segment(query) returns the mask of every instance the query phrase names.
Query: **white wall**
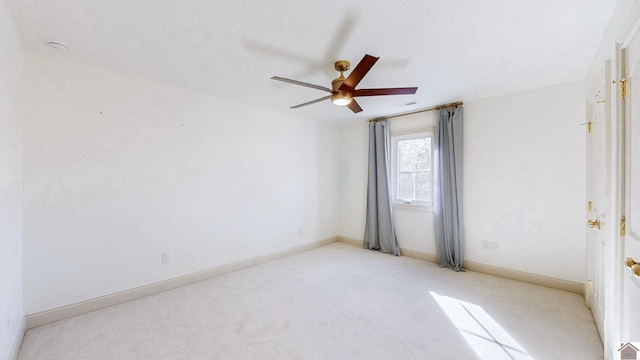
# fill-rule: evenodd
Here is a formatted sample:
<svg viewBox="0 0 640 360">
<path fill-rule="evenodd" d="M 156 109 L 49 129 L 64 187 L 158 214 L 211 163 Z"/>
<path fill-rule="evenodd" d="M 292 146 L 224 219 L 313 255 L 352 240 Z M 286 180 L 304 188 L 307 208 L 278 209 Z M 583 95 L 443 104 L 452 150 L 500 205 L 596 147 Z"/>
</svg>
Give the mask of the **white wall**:
<svg viewBox="0 0 640 360">
<path fill-rule="evenodd" d="M 21 338 L 24 325 L 23 300 L 22 239 L 22 129 L 20 109 L 21 51 L 16 31 L 5 1 L 0 1 L 0 295 L 0 359 L 8 359 L 14 356 Z"/>
<path fill-rule="evenodd" d="M 586 182 L 586 146 L 585 127 L 578 124 L 585 122 L 584 84 L 580 82 L 550 87 L 465 103 L 464 162 L 465 227 L 467 239 L 466 258 L 478 262 L 583 283 L 586 275 L 586 234 L 585 230 Z M 482 241 L 498 241 L 499 251 L 482 251 Z"/>
<path fill-rule="evenodd" d="M 26 84 L 26 101 L 24 153 L 25 240 L 25 311 L 29 314 L 265 254 L 280 251 L 335 235 L 334 215 L 337 144 L 337 129 L 332 126 L 153 82 L 103 69 L 77 64 L 63 57 L 28 54 L 25 64 Z M 169 252 L 170 263 L 161 264 L 161 252 Z"/>
<path fill-rule="evenodd" d="M 367 153 L 368 145 L 368 123 L 363 120 L 350 125 L 345 125 L 339 128 L 338 185 L 339 203 L 338 209 L 337 234 L 357 239 L 363 239 L 365 226 L 366 208 L 367 175 L 368 167 Z"/>
<path fill-rule="evenodd" d="M 584 127 L 577 124 L 584 122 L 585 112 L 583 83 L 571 83 L 465 103 L 464 156 L 464 179 L 466 242 L 466 259 L 486 264 L 568 280 L 582 282 L 585 275 L 585 234 L 584 225 L 585 187 L 585 142 Z M 340 218 L 338 229 L 340 235 L 362 239 L 365 225 L 364 220 L 366 201 L 367 123 L 360 123 L 340 128 Z M 395 216 L 397 236 L 402 248 L 435 254 L 433 214 L 396 207 Z M 390 129 L 399 131 L 415 125 L 415 115 L 410 118 L 398 118 L 390 120 Z M 481 250 L 483 240 L 498 242 L 499 251 L 490 252 Z M 421 114 L 426 127 L 433 120 L 434 112 Z"/>
</svg>

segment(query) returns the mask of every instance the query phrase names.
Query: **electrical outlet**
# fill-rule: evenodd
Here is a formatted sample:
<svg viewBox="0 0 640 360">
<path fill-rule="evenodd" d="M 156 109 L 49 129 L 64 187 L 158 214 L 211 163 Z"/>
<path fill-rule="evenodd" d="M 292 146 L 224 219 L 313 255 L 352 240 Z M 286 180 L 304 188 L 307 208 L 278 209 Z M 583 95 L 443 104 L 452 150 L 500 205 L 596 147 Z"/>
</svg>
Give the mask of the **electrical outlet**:
<svg viewBox="0 0 640 360">
<path fill-rule="evenodd" d="M 169 253 L 165 252 L 162 252 L 161 262 L 164 263 L 168 263 L 170 262 Z"/>
<path fill-rule="evenodd" d="M 497 241 L 491 241 L 483 240 L 482 243 L 482 250 L 485 251 L 498 251 L 499 247 L 499 242 Z"/>
</svg>

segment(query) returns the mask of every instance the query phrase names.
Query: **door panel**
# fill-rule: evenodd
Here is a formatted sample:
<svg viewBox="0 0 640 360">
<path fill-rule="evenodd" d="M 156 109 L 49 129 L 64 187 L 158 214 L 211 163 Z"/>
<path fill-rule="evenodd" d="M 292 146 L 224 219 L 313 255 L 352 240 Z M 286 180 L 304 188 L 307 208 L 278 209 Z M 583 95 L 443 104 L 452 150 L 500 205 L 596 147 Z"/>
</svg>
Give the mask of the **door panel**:
<svg viewBox="0 0 640 360">
<path fill-rule="evenodd" d="M 591 310 L 602 340 L 604 343 L 605 280 L 607 236 L 607 211 L 609 204 L 607 200 L 608 187 L 607 182 L 607 145 L 606 141 L 608 116 L 606 110 L 607 97 L 604 90 L 605 79 L 601 84 L 589 103 L 588 108 L 587 147 L 587 197 L 588 201 L 587 210 L 587 218 L 592 222 L 587 232 L 588 266 L 588 273 L 589 279 L 586 294 L 587 304 Z"/>
</svg>

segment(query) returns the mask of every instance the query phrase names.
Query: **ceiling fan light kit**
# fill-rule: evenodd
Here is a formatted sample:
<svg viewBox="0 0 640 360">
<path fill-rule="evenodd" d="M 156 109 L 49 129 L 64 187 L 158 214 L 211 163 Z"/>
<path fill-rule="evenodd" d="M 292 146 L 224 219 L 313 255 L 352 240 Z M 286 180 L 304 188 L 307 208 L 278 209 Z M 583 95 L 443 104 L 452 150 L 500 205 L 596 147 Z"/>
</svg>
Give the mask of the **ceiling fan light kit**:
<svg viewBox="0 0 640 360">
<path fill-rule="evenodd" d="M 347 95 L 348 96 L 343 96 L 339 94 L 336 94 L 332 95 L 331 100 L 334 105 L 341 106 L 345 106 L 352 102 L 353 98 L 352 98 Z"/>
<path fill-rule="evenodd" d="M 360 96 L 370 96 L 393 95 L 413 94 L 417 91 L 417 87 L 401 88 L 354 89 L 357 85 L 373 66 L 379 58 L 369 55 L 365 55 L 348 77 L 344 78 L 344 72 L 350 70 L 350 63 L 345 60 L 336 61 L 334 65 L 335 70 L 340 72 L 340 76 L 332 81 L 332 89 L 321 86 L 290 79 L 274 76 L 270 79 L 286 82 L 291 84 L 313 88 L 331 93 L 331 95 L 327 96 L 301 104 L 290 107 L 297 108 L 309 105 L 326 100 L 330 99 L 333 104 L 339 106 L 346 106 L 355 113 L 362 111 L 362 109 L 354 98 Z"/>
</svg>

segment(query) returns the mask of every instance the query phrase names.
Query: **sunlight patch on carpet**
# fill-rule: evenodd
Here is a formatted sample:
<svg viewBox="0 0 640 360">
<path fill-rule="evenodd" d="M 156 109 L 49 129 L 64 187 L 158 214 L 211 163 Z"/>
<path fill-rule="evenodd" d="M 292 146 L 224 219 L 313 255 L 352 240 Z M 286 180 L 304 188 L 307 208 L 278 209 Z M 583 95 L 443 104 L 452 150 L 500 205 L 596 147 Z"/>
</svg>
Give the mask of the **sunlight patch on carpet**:
<svg viewBox="0 0 640 360">
<path fill-rule="evenodd" d="M 431 295 L 453 323 L 459 330 L 470 346 L 482 360 L 510 359 L 517 360 L 536 360 L 531 356 L 485 311 L 480 306 L 454 298 L 440 295 L 434 292 L 430 292 Z"/>
</svg>

